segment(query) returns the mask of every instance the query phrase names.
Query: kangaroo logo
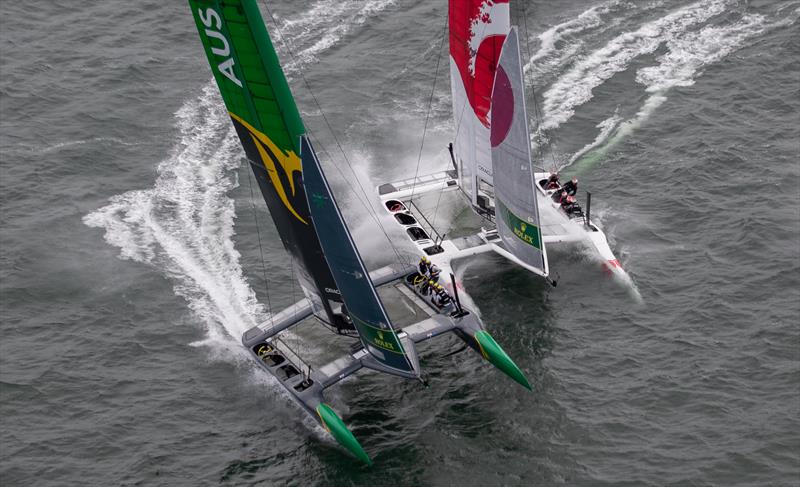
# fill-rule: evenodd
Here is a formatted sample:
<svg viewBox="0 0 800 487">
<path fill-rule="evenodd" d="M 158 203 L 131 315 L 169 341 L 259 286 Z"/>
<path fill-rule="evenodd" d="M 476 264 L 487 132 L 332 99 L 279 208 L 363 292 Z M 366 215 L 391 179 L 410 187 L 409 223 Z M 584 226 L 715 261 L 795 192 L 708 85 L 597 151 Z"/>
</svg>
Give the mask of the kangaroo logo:
<svg viewBox="0 0 800 487">
<path fill-rule="evenodd" d="M 296 193 L 293 172 L 302 172 L 301 160 L 294 151 L 285 152 L 276 146 L 271 139 L 235 114 L 229 111 L 231 117 L 247 129 L 272 182 L 276 192 L 284 205 L 292 214 L 296 218 L 304 224 L 309 223 L 299 215 L 289 200 L 287 191 L 278 173 L 279 166 L 289 182 L 289 189 L 294 197 Z"/>
</svg>

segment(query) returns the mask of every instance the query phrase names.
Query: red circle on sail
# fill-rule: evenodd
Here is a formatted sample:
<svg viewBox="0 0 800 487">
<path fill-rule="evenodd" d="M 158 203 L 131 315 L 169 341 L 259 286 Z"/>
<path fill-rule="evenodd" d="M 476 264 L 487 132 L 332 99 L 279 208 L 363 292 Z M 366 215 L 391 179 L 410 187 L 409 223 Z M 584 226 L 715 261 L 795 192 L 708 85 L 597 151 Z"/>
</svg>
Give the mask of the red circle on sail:
<svg viewBox="0 0 800 487">
<path fill-rule="evenodd" d="M 498 66 L 496 73 L 494 91 L 492 95 L 491 106 L 491 124 L 490 141 L 492 147 L 496 147 L 504 141 L 509 131 L 512 124 L 514 111 L 514 96 L 509 79 L 502 66 Z"/>
</svg>

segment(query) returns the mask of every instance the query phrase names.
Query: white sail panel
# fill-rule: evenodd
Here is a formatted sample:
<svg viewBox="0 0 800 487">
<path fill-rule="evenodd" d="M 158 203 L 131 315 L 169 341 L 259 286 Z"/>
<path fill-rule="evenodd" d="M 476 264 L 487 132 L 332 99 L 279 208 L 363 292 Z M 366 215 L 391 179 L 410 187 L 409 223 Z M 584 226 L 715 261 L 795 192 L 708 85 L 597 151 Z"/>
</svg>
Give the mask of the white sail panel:
<svg viewBox="0 0 800 487">
<path fill-rule="evenodd" d="M 492 87 L 495 76 L 495 71 L 505 37 L 510 28 L 509 0 L 449 0 L 449 28 L 451 84 L 455 133 L 454 144 L 454 154 L 459 170 L 462 188 L 469 194 L 473 204 L 477 205 L 477 185 L 479 180 L 492 185 L 493 170 L 491 160 L 489 118 Z"/>
<path fill-rule="evenodd" d="M 513 255 L 516 261 L 535 273 L 546 276 L 548 269 L 545 246 L 542 237 L 533 170 L 531 165 L 530 142 L 524 96 L 523 71 L 516 28 L 512 28 L 506 38 L 498 64 L 491 102 L 491 132 L 490 136 L 492 164 L 494 168 L 494 184 L 497 228 L 506 251 Z"/>
</svg>

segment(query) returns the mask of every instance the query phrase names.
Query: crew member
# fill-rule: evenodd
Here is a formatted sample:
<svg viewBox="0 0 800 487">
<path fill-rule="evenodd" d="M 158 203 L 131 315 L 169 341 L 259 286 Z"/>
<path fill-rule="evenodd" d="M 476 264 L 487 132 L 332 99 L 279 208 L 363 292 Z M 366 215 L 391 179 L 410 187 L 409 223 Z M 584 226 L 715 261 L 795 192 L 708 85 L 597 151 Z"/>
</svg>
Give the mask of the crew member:
<svg viewBox="0 0 800 487">
<path fill-rule="evenodd" d="M 447 306 L 451 302 L 451 298 L 449 294 L 443 286 L 439 285 L 439 287 L 437 288 L 439 300 L 439 305 L 442 307 Z"/>
<path fill-rule="evenodd" d="M 440 274 L 441 272 L 439 268 L 434 264 L 430 264 L 429 269 L 429 275 L 431 279 L 434 283 L 438 283 Z"/>
<path fill-rule="evenodd" d="M 424 287 L 427 280 L 427 276 L 418 273 L 414 275 L 413 280 L 413 284 L 417 289 L 421 291 L 423 287 Z"/>
<path fill-rule="evenodd" d="M 561 201 L 561 206 L 564 211 L 569 215 L 573 209 L 577 199 L 573 196 L 567 195 L 565 191 Z"/>
<path fill-rule="evenodd" d="M 546 190 L 555 189 L 559 188 L 560 186 L 558 173 L 554 171 L 550 176 L 547 181 L 545 188 Z"/>
<path fill-rule="evenodd" d="M 563 185 L 563 189 L 567 194 L 571 196 L 575 196 L 577 192 L 577 185 L 578 181 L 577 177 L 573 177 L 570 181 Z"/>
<path fill-rule="evenodd" d="M 423 284 L 421 289 L 421 293 L 425 296 L 427 296 L 435 291 L 436 282 L 432 279 L 427 279 Z"/>
<path fill-rule="evenodd" d="M 430 268 L 431 264 L 430 260 L 426 257 L 428 256 L 423 255 L 420 259 L 419 263 L 418 264 L 419 273 L 420 275 L 425 276 L 428 272 Z"/>
<path fill-rule="evenodd" d="M 449 296 L 443 287 L 439 284 L 435 284 L 433 289 L 433 293 L 431 297 L 431 301 L 436 307 L 440 308 L 444 307 L 450 300 Z"/>
</svg>

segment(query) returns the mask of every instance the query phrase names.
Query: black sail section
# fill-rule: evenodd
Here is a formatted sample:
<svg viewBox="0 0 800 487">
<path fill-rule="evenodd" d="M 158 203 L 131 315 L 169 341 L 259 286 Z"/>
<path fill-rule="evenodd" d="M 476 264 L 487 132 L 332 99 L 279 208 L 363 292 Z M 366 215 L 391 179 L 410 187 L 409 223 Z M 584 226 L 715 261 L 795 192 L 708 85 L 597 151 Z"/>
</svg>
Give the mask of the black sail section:
<svg viewBox="0 0 800 487">
<path fill-rule="evenodd" d="M 311 211 L 311 216 L 327 261 L 349 314 L 365 348 L 371 356 L 383 365 L 409 376 L 419 375 L 412 364 L 417 362 L 415 355 L 413 359 L 405 354 L 416 354 L 412 345 L 409 350 L 405 350 L 392 326 L 331 192 L 312 147 L 307 137 L 303 135 L 301 149 L 303 172 L 303 179 Z"/>
<path fill-rule="evenodd" d="M 261 138 L 256 130 L 245 122 L 234 117 L 234 124 L 260 189 L 285 248 L 293 257 L 296 273 L 305 294 L 312 302 L 315 315 L 338 327 L 347 327 L 336 309 L 332 309 L 331 300 L 337 309 L 342 301 L 334 279 L 326 262 L 314 227 L 311 223 L 310 213 L 301 175 L 301 167 L 298 161 L 293 161 L 294 152 L 287 154 Z"/>
</svg>

